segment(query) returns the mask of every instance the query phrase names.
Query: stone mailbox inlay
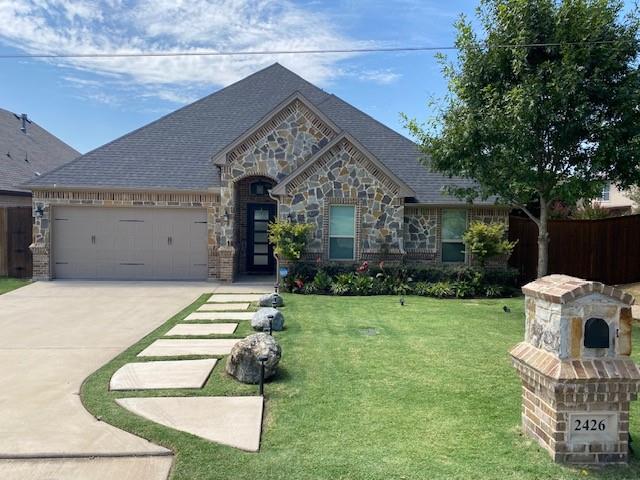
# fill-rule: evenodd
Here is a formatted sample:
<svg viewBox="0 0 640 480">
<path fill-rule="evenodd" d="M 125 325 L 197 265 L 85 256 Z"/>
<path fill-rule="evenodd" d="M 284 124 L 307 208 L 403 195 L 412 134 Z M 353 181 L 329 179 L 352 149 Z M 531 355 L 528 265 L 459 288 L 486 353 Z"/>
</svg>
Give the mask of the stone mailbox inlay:
<svg viewBox="0 0 640 480">
<path fill-rule="evenodd" d="M 564 275 L 549 275 L 524 286 L 526 323 L 525 328 L 525 341 L 515 346 L 510 352 L 514 366 L 522 379 L 522 426 L 525 434 L 535 440 L 548 451 L 555 461 L 580 464 L 627 463 L 629 453 L 629 406 L 640 390 L 640 369 L 630 358 L 633 296 L 609 286 Z"/>
</svg>

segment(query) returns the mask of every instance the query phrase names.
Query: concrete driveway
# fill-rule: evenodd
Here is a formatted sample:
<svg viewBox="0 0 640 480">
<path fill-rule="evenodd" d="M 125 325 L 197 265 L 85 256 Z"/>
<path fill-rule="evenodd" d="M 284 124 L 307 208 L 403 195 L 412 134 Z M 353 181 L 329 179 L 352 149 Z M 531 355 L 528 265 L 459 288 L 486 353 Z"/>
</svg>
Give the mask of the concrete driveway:
<svg viewBox="0 0 640 480">
<path fill-rule="evenodd" d="M 208 283 L 55 281 L 39 282 L 0 296 L 0 479 L 114 479 L 158 480 L 167 478 L 172 458 L 168 450 L 94 419 L 81 405 L 79 390 L 84 379 L 115 356 L 192 302 L 201 294 L 215 289 L 216 285 Z"/>
</svg>

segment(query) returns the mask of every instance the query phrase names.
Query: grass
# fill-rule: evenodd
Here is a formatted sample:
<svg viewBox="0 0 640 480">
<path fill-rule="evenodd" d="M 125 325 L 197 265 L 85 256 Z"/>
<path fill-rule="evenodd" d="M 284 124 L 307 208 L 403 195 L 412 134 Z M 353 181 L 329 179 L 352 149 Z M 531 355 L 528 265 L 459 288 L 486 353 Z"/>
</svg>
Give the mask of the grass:
<svg viewBox="0 0 640 480">
<path fill-rule="evenodd" d="M 575 478 L 632 479 L 640 478 L 640 460 L 633 459 L 630 466 L 590 470 L 555 465 L 540 447 L 520 435 L 520 383 L 506 352 L 523 338 L 523 299 L 493 300 L 440 300 L 410 297 L 402 308 L 395 297 L 331 297 L 287 295 L 284 312 L 288 328 L 276 335 L 284 350 L 279 376 L 266 386 L 267 398 L 261 453 L 253 454 L 215 444 L 141 419 L 116 405 L 113 399 L 128 396 L 169 395 L 255 395 L 257 387 L 240 384 L 224 374 L 224 360 L 217 365 L 205 388 L 200 391 L 183 390 L 146 393 L 113 393 L 108 391 L 109 377 L 123 364 L 137 359 L 134 355 L 203 302 L 204 297 L 88 378 L 82 389 L 82 399 L 88 410 L 105 421 L 174 450 L 177 454 L 172 476 L 174 480 L 247 478 L 313 480 L 436 479 L 571 479 Z M 640 440 L 640 407 L 637 401 L 632 408 L 631 435 Z M 240 337 L 248 333 L 247 322 L 241 323 Z M 511 308 L 510 314 L 502 311 L 503 304 Z M 635 343 L 640 339 L 636 328 Z"/>
<path fill-rule="evenodd" d="M 7 277 L 0 277 L 0 295 L 19 288 L 28 284 L 31 281 L 27 279 L 22 279 Z"/>
</svg>

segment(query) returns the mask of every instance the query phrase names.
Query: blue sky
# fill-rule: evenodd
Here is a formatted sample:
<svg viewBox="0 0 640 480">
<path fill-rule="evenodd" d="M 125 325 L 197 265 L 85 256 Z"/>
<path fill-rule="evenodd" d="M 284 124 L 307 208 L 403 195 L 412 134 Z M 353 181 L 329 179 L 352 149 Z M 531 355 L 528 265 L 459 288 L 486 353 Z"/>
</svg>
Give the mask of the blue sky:
<svg viewBox="0 0 640 480">
<path fill-rule="evenodd" d="M 47 53 L 227 50 L 267 50 L 358 47 L 433 46 L 452 45 L 455 36 L 454 23 L 460 12 L 472 16 L 478 1 L 398 0 L 394 1 L 374 0 L 299 1 L 245 0 L 216 1 L 194 0 L 0 0 L 0 53 Z M 23 59 L 0 60 L 0 107 L 19 113 L 25 112 L 35 121 L 83 153 L 103 144 L 276 61 L 281 63 L 326 90 L 339 96 L 391 127 L 403 133 L 399 112 L 423 119 L 427 117 L 427 99 L 445 94 L 446 86 L 432 52 L 420 53 L 386 53 L 346 55 L 255 57 L 206 57 L 190 58 L 45 60 Z"/>
</svg>

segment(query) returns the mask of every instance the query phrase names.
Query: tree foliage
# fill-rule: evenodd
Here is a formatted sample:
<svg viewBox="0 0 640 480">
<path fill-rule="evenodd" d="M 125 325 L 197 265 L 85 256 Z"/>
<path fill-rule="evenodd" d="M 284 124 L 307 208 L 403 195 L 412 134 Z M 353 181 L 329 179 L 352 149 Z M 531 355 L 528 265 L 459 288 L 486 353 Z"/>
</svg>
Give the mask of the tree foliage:
<svg viewBox="0 0 640 480">
<path fill-rule="evenodd" d="M 274 253 L 279 257 L 287 260 L 296 261 L 300 259 L 308 243 L 309 235 L 313 228 L 313 224 L 295 223 L 288 220 L 276 219 L 268 225 L 268 240 L 274 247 Z"/>
<path fill-rule="evenodd" d="M 622 17 L 623 2 L 612 0 L 482 0 L 477 14 L 483 30 L 482 38 L 475 33 L 470 22 L 463 17 L 456 23 L 459 54 L 456 63 L 440 57 L 444 75 L 448 81 L 450 95 L 444 99 L 435 117 L 426 125 L 407 119 L 407 125 L 427 155 L 424 160 L 427 167 L 452 175 L 476 179 L 475 187 L 451 189 L 456 195 L 470 199 L 495 197 L 499 201 L 523 208 L 539 227 L 539 276 L 546 273 L 548 235 L 546 225 L 549 205 L 556 200 L 572 203 L 581 198 L 595 198 L 606 180 L 624 188 L 640 180 L 640 79 L 637 62 L 639 49 L 637 12 Z M 539 216 L 527 207 L 532 201 L 540 204 Z"/>
<path fill-rule="evenodd" d="M 506 237 L 506 225 L 500 222 L 488 223 L 476 221 L 471 223 L 467 230 L 463 236 L 463 240 L 469 250 L 478 260 L 481 266 L 484 267 L 487 260 L 503 255 L 509 256 L 513 250 L 517 242 L 510 242 Z"/>
</svg>

